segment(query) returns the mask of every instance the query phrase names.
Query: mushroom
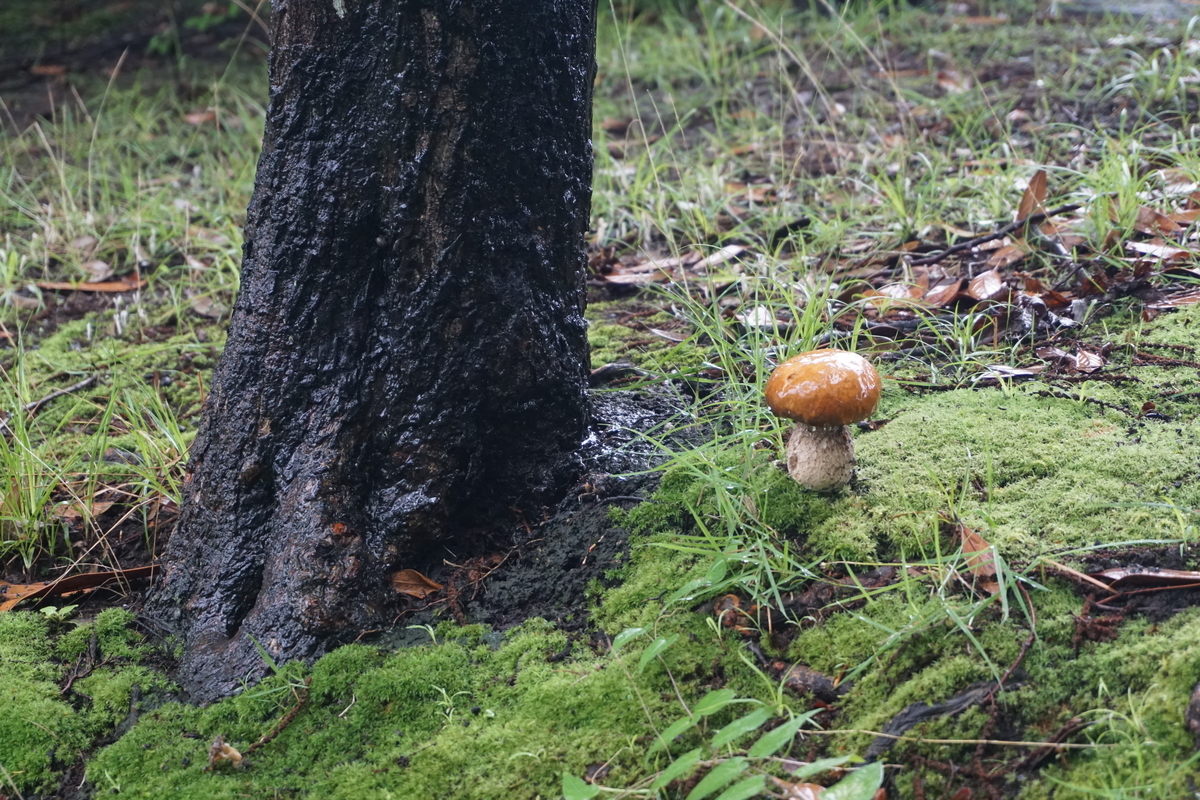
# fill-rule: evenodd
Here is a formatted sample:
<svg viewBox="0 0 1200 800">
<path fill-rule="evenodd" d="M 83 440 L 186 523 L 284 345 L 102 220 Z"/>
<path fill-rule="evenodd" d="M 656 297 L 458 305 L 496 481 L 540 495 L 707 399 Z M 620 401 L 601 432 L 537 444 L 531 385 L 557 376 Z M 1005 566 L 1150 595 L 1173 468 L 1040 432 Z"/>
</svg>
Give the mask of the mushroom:
<svg viewBox="0 0 1200 800">
<path fill-rule="evenodd" d="M 823 492 L 837 490 L 850 482 L 855 465 L 853 443 L 847 425 L 868 418 L 876 408 L 880 394 L 880 377 L 867 359 L 853 353 L 827 349 L 807 352 L 794 357 L 779 365 L 768 379 L 765 389 L 766 402 L 775 415 L 797 421 L 786 447 L 788 471 L 791 477 L 806 488 Z"/>
</svg>

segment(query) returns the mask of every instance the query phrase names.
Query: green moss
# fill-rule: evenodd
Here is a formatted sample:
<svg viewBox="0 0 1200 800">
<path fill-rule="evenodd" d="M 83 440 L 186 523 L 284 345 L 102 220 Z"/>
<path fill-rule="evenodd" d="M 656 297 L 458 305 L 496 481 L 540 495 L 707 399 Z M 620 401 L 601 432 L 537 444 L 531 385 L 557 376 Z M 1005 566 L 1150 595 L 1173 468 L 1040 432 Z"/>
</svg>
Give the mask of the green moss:
<svg viewBox="0 0 1200 800">
<path fill-rule="evenodd" d="M 891 420 L 884 428 L 858 438 L 863 511 L 850 520 L 838 519 L 831 523 L 859 538 L 870 535 L 910 554 L 929 552 L 930 526 L 922 521 L 939 512 L 953 513 L 970 526 L 984 531 L 988 540 L 1012 557 L 1029 557 L 1046 550 L 1130 539 L 1168 538 L 1182 534 L 1179 517 L 1169 507 L 1189 508 L 1198 502 L 1196 449 L 1200 442 L 1200 427 L 1192 422 L 1161 423 L 1135 419 L 1093 405 L 1039 395 L 1037 385 L 1011 392 L 959 390 L 921 398 L 890 409 Z"/>
<path fill-rule="evenodd" d="M 555 796 L 564 769 L 581 775 L 588 764 L 611 762 L 614 786 L 631 782 L 644 772 L 638 749 L 629 746 L 681 713 L 663 665 L 635 672 L 636 646 L 620 661 L 584 652 L 568 663 L 548 660 L 566 644 L 566 636 L 541 620 L 534 620 L 509 632 L 499 649 L 453 642 L 385 654 L 364 646 L 346 646 L 321 659 L 310 672 L 312 680 L 308 704 L 271 744 L 254 754 L 247 769 L 204 772 L 206 746 L 218 733 L 243 751 L 285 713 L 306 671 L 295 667 L 234 698 L 200 711 L 171 703 L 143 717 L 132 731 L 97 755 L 89 766 L 89 778 L 101 787 L 111 780 L 126 794 L 141 797 L 219 797 L 287 791 L 311 797 L 447 797 L 474 798 Z M 683 644 L 663 654 L 676 676 L 692 676 L 712 654 L 710 645 Z"/>
<path fill-rule="evenodd" d="M 676 342 L 648 331 L 656 326 L 668 326 L 678 321 L 667 312 L 638 316 L 632 324 L 628 319 L 629 313 L 638 306 L 619 302 L 590 303 L 586 311 L 591 364 L 593 369 L 612 363 L 625 362 L 657 373 L 690 372 L 700 369 L 710 355 L 711 348 L 701 348 L 690 341 Z"/>
<path fill-rule="evenodd" d="M 58 638 L 43 615 L 32 612 L 0 613 L 0 704 L 5 708 L 0 717 L 0 762 L 21 792 L 51 790 L 56 784 L 59 771 L 75 762 L 99 736 L 112 731 L 129 714 L 131 698 L 137 693 L 148 694 L 167 688 L 164 677 L 132 662 L 143 653 L 139 634 L 128 628 L 134 616 L 125 610 L 113 609 L 103 612 L 94 622 L 83 624 Z M 91 660 L 88 644 L 94 636 L 96 644 L 95 660 Z M 72 676 L 69 689 L 64 688 L 68 674 Z"/>
<path fill-rule="evenodd" d="M 588 328 L 588 338 L 592 368 L 595 369 L 609 363 L 615 363 L 622 360 L 632 360 L 633 352 L 628 344 L 637 337 L 628 327 L 615 324 L 601 324 L 591 323 Z"/>
</svg>

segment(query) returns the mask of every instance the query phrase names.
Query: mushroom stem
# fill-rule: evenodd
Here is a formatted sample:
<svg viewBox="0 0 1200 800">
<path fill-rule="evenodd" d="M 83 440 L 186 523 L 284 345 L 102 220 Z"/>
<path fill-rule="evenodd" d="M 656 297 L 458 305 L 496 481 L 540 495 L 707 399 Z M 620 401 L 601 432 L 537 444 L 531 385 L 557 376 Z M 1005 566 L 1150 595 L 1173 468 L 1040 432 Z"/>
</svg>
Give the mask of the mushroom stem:
<svg viewBox="0 0 1200 800">
<path fill-rule="evenodd" d="M 847 426 L 828 426 L 816 427 L 799 423 L 792 430 L 786 449 L 788 471 L 791 477 L 806 488 L 821 492 L 835 491 L 848 484 L 853 476 L 855 462 L 853 441 Z"/>
</svg>

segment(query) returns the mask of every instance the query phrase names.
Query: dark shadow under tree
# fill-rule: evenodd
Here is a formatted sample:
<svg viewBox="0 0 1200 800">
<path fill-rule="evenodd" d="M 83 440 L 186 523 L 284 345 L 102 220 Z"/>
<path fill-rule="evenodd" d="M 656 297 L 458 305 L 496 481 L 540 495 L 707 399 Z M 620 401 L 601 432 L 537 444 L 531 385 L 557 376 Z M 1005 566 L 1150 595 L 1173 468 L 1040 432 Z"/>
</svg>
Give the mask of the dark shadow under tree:
<svg viewBox="0 0 1200 800">
<path fill-rule="evenodd" d="M 393 618 L 396 601 L 388 577 L 398 569 L 471 556 L 514 521 L 514 508 L 534 512 L 573 478 L 575 449 L 586 427 L 586 341 L 583 315 L 584 240 L 590 208 L 590 111 L 596 10 L 590 0 L 455 1 L 376 0 L 288 0 L 275 6 L 270 100 L 264 145 L 246 225 L 242 287 L 193 450 L 179 526 L 167 546 L 164 574 L 146 609 L 183 637 L 180 681 L 200 701 L 227 695 L 267 670 L 256 641 L 276 660 L 311 658 Z"/>
</svg>

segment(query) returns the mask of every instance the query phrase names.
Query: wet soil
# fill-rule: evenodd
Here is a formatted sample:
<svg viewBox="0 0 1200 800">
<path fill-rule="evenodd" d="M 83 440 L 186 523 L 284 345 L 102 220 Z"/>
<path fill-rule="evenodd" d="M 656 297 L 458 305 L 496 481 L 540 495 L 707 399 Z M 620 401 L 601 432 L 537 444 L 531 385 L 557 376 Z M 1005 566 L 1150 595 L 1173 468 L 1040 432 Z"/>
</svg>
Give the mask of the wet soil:
<svg viewBox="0 0 1200 800">
<path fill-rule="evenodd" d="M 671 384 L 652 384 L 638 389 L 598 390 L 592 393 L 590 434 L 579 453 L 582 466 L 581 479 L 554 508 L 544 510 L 541 521 L 529 521 L 524 514 L 510 527 L 504 547 L 497 547 L 490 556 L 455 565 L 448 560 L 429 567 L 428 577 L 447 587 L 442 593 L 411 604 L 411 610 L 390 630 L 363 639 L 389 648 L 428 642 L 427 634 L 407 628 L 451 618 L 464 623 L 482 623 L 500 630 L 539 616 L 570 632 L 588 627 L 588 588 L 595 580 L 603 584 L 616 580 L 613 573 L 623 565 L 628 552 L 629 531 L 613 521 L 613 507 L 625 508 L 647 499 L 657 486 L 658 474 L 652 470 L 667 457 L 641 436 L 652 429 L 660 433 L 675 420 L 681 420 L 686 401 Z M 675 446 L 686 446 L 688 437 L 700 435 L 690 430 L 675 437 Z"/>
</svg>

